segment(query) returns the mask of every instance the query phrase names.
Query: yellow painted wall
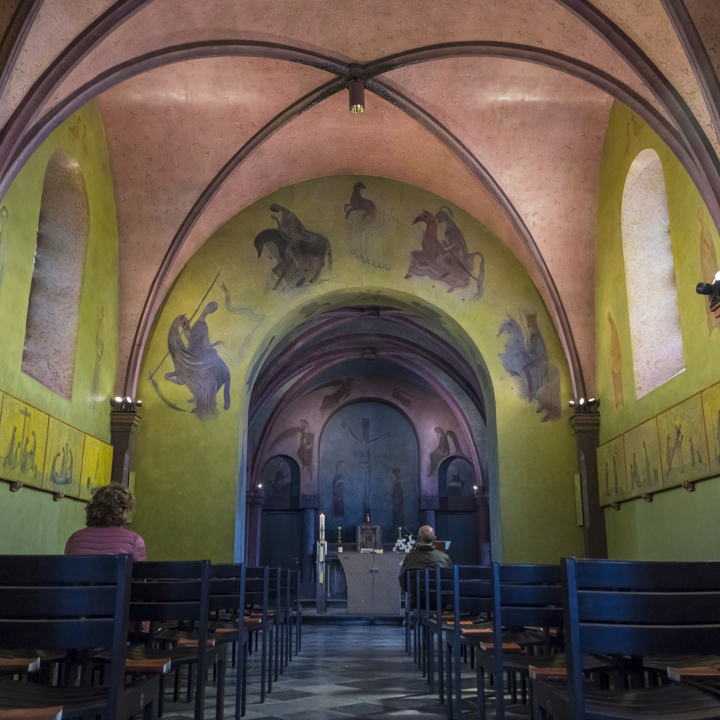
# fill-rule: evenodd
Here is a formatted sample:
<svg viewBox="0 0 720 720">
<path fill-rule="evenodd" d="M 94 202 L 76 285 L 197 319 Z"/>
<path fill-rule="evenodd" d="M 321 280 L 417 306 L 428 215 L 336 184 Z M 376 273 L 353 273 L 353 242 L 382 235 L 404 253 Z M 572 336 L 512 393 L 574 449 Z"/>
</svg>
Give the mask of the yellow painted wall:
<svg viewBox="0 0 720 720">
<path fill-rule="evenodd" d="M 109 412 L 117 359 L 117 309 L 118 241 L 111 173 L 102 119 L 96 103 L 90 102 L 53 132 L 23 168 L 0 204 L 8 210 L 0 241 L 4 269 L 0 289 L 0 389 L 73 427 L 106 442 L 110 440 Z M 90 228 L 79 303 L 78 326 L 72 401 L 66 400 L 20 372 L 38 222 L 45 171 L 50 156 L 58 149 L 64 149 L 78 161 L 87 187 L 90 215 Z M 55 503 L 52 496 L 26 487 L 15 493 L 9 493 L 5 484 L 0 482 L 0 553 L 62 553 L 67 536 L 84 525 L 84 502 L 68 499 Z M 105 307 L 104 324 L 104 344 L 101 361 L 97 397 L 90 397 L 95 366 L 98 314 L 101 307 Z"/>
<path fill-rule="evenodd" d="M 496 517 L 494 537 L 502 543 L 502 559 L 511 562 L 557 562 L 562 555 L 582 553 L 582 537 L 575 520 L 573 475 L 576 471 L 575 447 L 566 400 L 571 396 L 570 374 L 557 336 L 544 304 L 519 261 L 489 230 L 460 209 L 452 206 L 455 220 L 465 234 L 470 250 L 485 253 L 484 297 L 474 302 L 467 291 L 448 292 L 444 284 L 425 278 L 406 279 L 411 251 L 421 249 L 422 226 L 412 222 L 424 209 L 435 213 L 448 202 L 419 188 L 383 178 L 342 176 L 313 180 L 282 189 L 248 207 L 216 231 L 189 261 L 166 299 L 146 349 L 139 388 L 143 419 L 137 438 L 135 463 L 137 507 L 132 528 L 144 536 L 150 556 L 157 559 L 202 558 L 224 561 L 233 559 L 238 479 L 252 365 L 274 336 L 276 342 L 303 317 L 302 310 L 315 303 L 329 303 L 321 309 L 347 304 L 385 304 L 411 308 L 414 301 L 441 314 L 446 328 L 475 345 L 475 361 L 485 367 L 493 387 L 487 392 L 490 435 L 497 434 L 497 444 L 489 450 L 492 507 Z M 189 391 L 163 379 L 174 367 L 167 355 L 168 332 L 173 319 L 211 301 L 217 301 L 220 309 L 207 317 L 211 342 L 224 341 L 217 349 L 231 371 L 231 408 L 222 410 L 222 393 L 218 394 L 218 416 L 201 422 L 195 415 L 170 408 L 159 398 L 149 380 L 151 372 L 168 399 L 179 407 L 191 408 Z M 332 271 L 325 269 L 316 284 L 285 292 L 273 290 L 269 278 L 274 263 L 265 256 L 259 259 L 252 242 L 259 231 L 275 227 L 269 207 L 273 202 L 292 210 L 309 230 L 326 235 L 332 246 Z M 543 423 L 535 402 L 522 401 L 499 359 L 508 337 L 497 332 L 509 314 L 518 319 L 523 310 L 535 311 L 551 362 L 559 369 L 562 418 Z M 363 181 L 381 219 L 370 242 L 384 245 L 383 257 L 390 270 L 366 264 L 352 254 L 352 238 L 343 209 L 357 180 Z M 220 281 L 230 293 L 233 306 L 245 306 L 263 318 L 260 323 L 227 311 Z M 200 302 L 219 271 L 220 277 L 206 299 Z"/>
<path fill-rule="evenodd" d="M 695 286 L 701 279 L 700 240 L 701 228 L 699 212 L 710 232 L 717 252 L 720 245 L 717 232 L 695 186 L 675 156 L 650 128 L 621 103 L 615 102 L 606 134 L 601 172 L 598 214 L 596 289 L 597 384 L 602 420 L 600 442 L 605 443 L 706 388 L 720 380 L 720 330 L 709 334 L 705 310 L 706 299 L 695 292 Z M 647 148 L 655 149 L 662 161 L 668 200 L 669 219 L 685 360 L 685 370 L 642 398 L 636 400 L 621 231 L 621 207 L 624 184 L 629 167 L 639 152 Z M 720 507 L 720 485 L 715 478 L 698 483 L 694 494 L 679 488 L 656 494 L 651 504 L 639 499 L 620 504 L 620 510 L 606 509 L 609 553 L 611 557 L 634 559 L 720 559 L 720 545 L 714 528 Z M 622 352 L 623 408 L 615 409 L 610 361 L 610 325 L 607 319 L 608 310 L 612 313 L 617 327 Z"/>
</svg>

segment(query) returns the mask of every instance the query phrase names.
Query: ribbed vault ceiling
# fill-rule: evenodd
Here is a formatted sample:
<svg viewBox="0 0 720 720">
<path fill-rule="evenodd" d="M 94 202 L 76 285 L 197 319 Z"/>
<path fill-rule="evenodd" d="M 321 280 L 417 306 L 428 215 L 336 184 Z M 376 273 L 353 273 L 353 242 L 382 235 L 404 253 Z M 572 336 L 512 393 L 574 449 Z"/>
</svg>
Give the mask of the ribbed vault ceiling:
<svg viewBox="0 0 720 720">
<path fill-rule="evenodd" d="M 720 65 L 720 7 L 715 0 L 370 0 L 362 3 L 312 0 L 207 0 L 199 3 L 188 0 L 8 0 L 0 5 L 0 126 L 0 183 L 9 181 L 23 155 L 75 106 L 97 95 L 106 128 L 115 188 L 120 244 L 120 312 L 118 386 L 122 386 L 132 341 L 142 345 L 154 313 L 183 264 L 216 228 L 246 206 L 282 186 L 325 175 L 352 173 L 384 176 L 419 185 L 466 209 L 503 239 L 527 268 L 556 321 L 573 373 L 576 391 L 592 391 L 594 384 L 594 249 L 599 169 L 605 130 L 614 95 L 621 94 L 673 145 L 718 221 L 720 190 L 717 69 Z M 343 82 L 356 72 L 347 65 L 372 63 L 380 58 L 444 43 L 486 43 L 475 55 L 382 66 L 375 89 L 386 98 L 367 93 L 367 113 L 350 117 Z M 301 113 L 302 97 L 335 80 Z M 687 31 L 689 18 L 695 21 L 695 33 Z"/>
</svg>

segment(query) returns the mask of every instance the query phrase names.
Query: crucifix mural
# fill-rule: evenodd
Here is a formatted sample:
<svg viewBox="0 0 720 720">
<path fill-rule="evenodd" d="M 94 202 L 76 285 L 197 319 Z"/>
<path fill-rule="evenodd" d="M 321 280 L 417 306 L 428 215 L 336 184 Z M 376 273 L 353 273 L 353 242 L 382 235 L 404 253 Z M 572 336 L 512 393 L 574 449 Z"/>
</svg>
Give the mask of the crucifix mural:
<svg viewBox="0 0 720 720">
<path fill-rule="evenodd" d="M 355 444 L 359 446 L 361 452 L 360 461 L 363 478 L 364 490 L 364 515 L 370 516 L 372 511 L 372 496 L 370 478 L 370 460 L 371 462 L 370 450 L 371 446 L 383 439 L 390 436 L 389 432 L 384 433 L 373 439 L 370 439 L 370 420 L 366 418 L 362 418 L 362 433 L 360 437 L 350 429 L 345 422 L 341 424 L 348 436 Z"/>
</svg>

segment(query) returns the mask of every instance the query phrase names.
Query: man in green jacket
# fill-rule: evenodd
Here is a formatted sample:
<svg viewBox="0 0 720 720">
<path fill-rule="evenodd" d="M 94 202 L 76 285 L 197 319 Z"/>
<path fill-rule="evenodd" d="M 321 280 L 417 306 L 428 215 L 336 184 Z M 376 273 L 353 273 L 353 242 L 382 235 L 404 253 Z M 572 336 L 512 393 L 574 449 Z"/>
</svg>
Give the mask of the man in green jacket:
<svg viewBox="0 0 720 720">
<path fill-rule="evenodd" d="M 423 571 L 427 568 L 450 568 L 454 566 L 448 555 L 434 547 L 435 535 L 432 527 L 426 525 L 419 528 L 416 547 L 409 553 L 405 557 L 402 564 L 399 579 L 400 585 L 403 591 L 407 591 L 407 572 L 417 570 Z M 412 606 L 415 606 L 415 589 L 414 584 L 410 589 Z"/>
</svg>

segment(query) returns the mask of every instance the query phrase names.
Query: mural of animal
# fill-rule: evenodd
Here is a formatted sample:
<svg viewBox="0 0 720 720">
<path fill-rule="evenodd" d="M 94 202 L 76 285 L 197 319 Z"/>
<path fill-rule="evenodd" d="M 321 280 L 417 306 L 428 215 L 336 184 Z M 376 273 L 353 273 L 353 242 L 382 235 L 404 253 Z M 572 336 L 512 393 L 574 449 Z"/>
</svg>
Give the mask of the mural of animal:
<svg viewBox="0 0 720 720">
<path fill-rule="evenodd" d="M 528 327 L 527 338 L 520 324 L 511 316 L 502 324 L 498 333 L 498 337 L 506 333 L 510 336 L 506 343 L 504 353 L 498 354 L 505 370 L 515 381 L 519 397 L 529 402 L 538 401 L 537 413 L 544 413 L 543 422 L 561 418 L 560 398 L 559 370 L 549 362 L 544 341 L 537 325 L 536 315 L 528 313 L 526 318 Z"/>
<path fill-rule="evenodd" d="M 224 410 L 230 409 L 230 375 L 228 367 L 213 347 L 218 343 L 210 344 L 206 319 L 207 315 L 217 310 L 217 303 L 211 301 L 192 327 L 186 315 L 177 316 L 173 321 L 168 334 L 168 351 L 174 363 L 174 371 L 165 374 L 165 379 L 177 384 L 186 386 L 193 396 L 188 402 L 196 403 L 192 411 L 201 421 L 217 415 L 216 395 L 220 389 L 224 387 Z M 187 338 L 187 344 L 182 338 Z"/>
<path fill-rule="evenodd" d="M 484 279 L 484 258 L 481 253 L 470 253 L 462 250 L 462 245 L 466 245 L 463 234 L 457 229 L 454 242 L 450 242 L 446 245 L 442 244 L 438 238 L 438 219 L 425 209 L 412 223 L 424 223 L 426 228 L 423 234 L 421 250 L 412 251 L 410 265 L 405 278 L 426 277 L 446 285 L 449 293 L 474 283 L 477 288 L 473 299 L 479 299 L 482 295 Z M 481 256 L 480 272 L 477 276 L 472 273 L 475 255 Z M 447 220 L 453 222 L 450 227 L 452 236 L 452 226 L 457 227 L 445 210 L 439 214 L 447 226 Z"/>
<path fill-rule="evenodd" d="M 462 232 L 454 220 L 452 210 L 446 206 L 442 206 L 435 216 L 437 223 L 445 223 L 445 246 L 469 276 L 475 281 L 477 289 L 476 294 L 477 299 L 482 298 L 485 272 L 485 266 L 484 255 L 480 252 L 469 252 L 466 240 Z M 480 263 L 477 275 L 474 275 L 475 256 L 480 258 Z"/>
<path fill-rule="evenodd" d="M 332 253 L 330 243 L 327 238 L 318 233 L 308 230 L 294 213 L 280 205 L 272 204 L 269 209 L 280 216 L 272 215 L 277 225 L 277 229 L 267 229 L 260 232 L 254 239 L 254 245 L 260 259 L 266 246 L 271 243 L 274 247 L 277 263 L 271 272 L 278 277 L 272 289 L 277 290 L 282 283 L 288 287 L 299 287 L 317 280 L 327 260 L 329 270 L 332 270 Z"/>
<path fill-rule="evenodd" d="M 368 217 L 374 214 L 376 209 L 373 201 L 363 197 L 361 191 L 367 188 L 361 181 L 354 184 L 350 201 L 344 205 L 345 217 L 348 218 L 351 212 L 359 211 L 363 213 L 363 217 Z"/>
</svg>

